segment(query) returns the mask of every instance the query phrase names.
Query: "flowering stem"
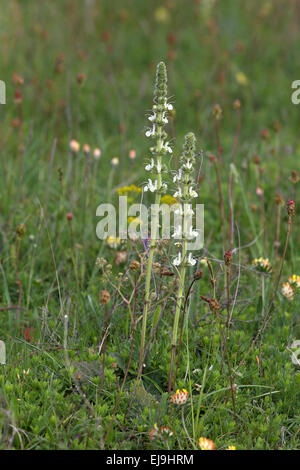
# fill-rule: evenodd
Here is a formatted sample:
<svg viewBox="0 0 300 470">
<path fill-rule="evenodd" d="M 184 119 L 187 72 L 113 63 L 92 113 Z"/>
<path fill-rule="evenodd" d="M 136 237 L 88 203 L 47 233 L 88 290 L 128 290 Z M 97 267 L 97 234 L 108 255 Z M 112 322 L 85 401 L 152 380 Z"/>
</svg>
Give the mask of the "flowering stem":
<svg viewBox="0 0 300 470">
<path fill-rule="evenodd" d="M 188 244 L 187 240 L 189 236 L 197 236 L 198 234 L 193 233 L 192 226 L 188 227 L 189 215 L 193 214 L 190 203 L 192 198 L 197 197 L 197 193 L 193 189 L 193 184 L 194 182 L 192 174 L 194 169 L 195 153 L 195 137 L 193 133 L 186 134 L 181 161 L 182 165 L 177 175 L 175 176 L 174 181 L 178 180 L 179 184 L 178 190 L 175 194 L 179 196 L 184 201 L 182 214 L 183 216 L 182 236 L 183 240 L 181 244 L 181 250 L 179 253 L 178 258 L 174 261 L 174 265 L 181 264 L 176 308 L 173 326 L 171 358 L 170 365 L 168 392 L 170 393 L 172 388 L 173 372 L 175 353 L 177 342 L 178 326 L 184 292 L 185 279 L 186 275 L 186 268 L 188 264 L 194 265 L 197 261 L 193 259 L 190 252 L 188 257 Z"/>
<path fill-rule="evenodd" d="M 151 237 L 151 242 L 148 262 L 147 267 L 146 279 L 145 294 L 145 304 L 143 313 L 142 332 L 141 342 L 140 357 L 140 367 L 142 367 L 144 355 L 145 342 L 147 322 L 148 310 L 149 305 L 150 301 L 150 289 L 152 268 L 153 262 L 154 252 L 158 228 L 159 214 L 158 210 L 155 210 L 155 212 L 153 215 L 153 223 L 154 231 L 152 239 Z M 160 205 L 161 195 L 156 193 L 155 201 L 156 209 Z"/>
<path fill-rule="evenodd" d="M 156 137 L 156 146 L 149 148 L 156 160 L 156 164 L 153 157 L 151 163 L 145 167 L 147 171 L 155 171 L 157 177 L 154 183 L 149 179 L 149 184 L 145 186 L 144 191 L 155 192 L 155 205 L 152 213 L 151 236 L 151 241 L 147 266 L 145 286 L 145 301 L 143 313 L 139 367 L 137 381 L 142 373 L 145 348 L 145 344 L 147 324 L 147 320 L 150 302 L 150 292 L 152 268 L 156 243 L 159 233 L 159 208 L 161 200 L 161 193 L 166 187 L 162 180 L 162 170 L 163 172 L 162 158 L 167 152 L 171 152 L 171 149 L 165 140 L 167 135 L 163 128 L 168 121 L 166 114 L 173 107 L 167 103 L 167 73 L 165 64 L 161 61 L 157 67 L 156 79 L 154 95 L 153 115 L 149 117 L 153 127 L 146 132 L 146 137 Z"/>
<path fill-rule="evenodd" d="M 186 218 L 184 213 L 183 230 L 183 235 L 184 237 L 182 247 L 182 264 L 180 272 L 180 279 L 177 300 L 174 322 L 173 326 L 172 341 L 172 347 L 170 367 L 169 378 L 168 393 L 171 393 L 172 383 L 173 367 L 174 363 L 177 338 L 178 326 L 183 296 L 185 279 L 186 267 L 187 242 L 184 234 L 186 233 Z M 188 196 L 188 175 L 185 175 L 184 197 L 187 198 Z"/>
<path fill-rule="evenodd" d="M 180 361 L 181 347 L 182 341 L 182 337 L 183 331 L 184 321 L 187 305 L 188 300 L 190 296 L 192 288 L 196 280 L 195 278 L 194 278 L 189 287 L 186 295 L 184 304 L 182 317 L 180 331 L 179 345 L 178 347 L 177 362 L 176 369 L 174 379 L 174 384 L 176 381 L 176 379 Z"/>
</svg>

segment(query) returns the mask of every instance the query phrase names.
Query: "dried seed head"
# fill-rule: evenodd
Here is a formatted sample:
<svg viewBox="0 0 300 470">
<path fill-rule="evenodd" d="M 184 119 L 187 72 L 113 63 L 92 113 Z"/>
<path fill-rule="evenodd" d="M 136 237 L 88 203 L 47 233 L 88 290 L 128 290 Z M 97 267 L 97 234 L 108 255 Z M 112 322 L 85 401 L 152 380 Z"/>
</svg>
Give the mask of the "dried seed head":
<svg viewBox="0 0 300 470">
<path fill-rule="evenodd" d="M 218 313 L 219 311 L 219 304 L 217 300 L 215 299 L 211 299 L 204 296 L 201 296 L 201 297 L 204 301 L 208 303 L 213 313 Z"/>
<path fill-rule="evenodd" d="M 77 76 L 77 82 L 80 86 L 81 85 L 85 82 L 86 78 L 86 75 L 83 73 L 79 73 Z"/>
<path fill-rule="evenodd" d="M 257 165 L 258 165 L 262 162 L 261 161 L 258 155 L 256 153 L 253 157 L 253 162 Z"/>
<path fill-rule="evenodd" d="M 276 205 L 281 206 L 284 204 L 284 199 L 282 195 L 283 194 L 277 193 L 275 196 L 275 201 Z"/>
<path fill-rule="evenodd" d="M 209 154 L 209 160 L 214 163 L 218 162 L 217 161 L 217 157 L 213 154 Z"/>
<path fill-rule="evenodd" d="M 194 276 L 194 280 L 200 280 L 203 276 L 203 271 L 201 270 L 199 270 L 195 272 L 193 278 Z"/>
<path fill-rule="evenodd" d="M 241 103 L 239 99 L 236 99 L 233 103 L 233 109 L 235 110 L 239 110 L 241 107 Z"/>
<path fill-rule="evenodd" d="M 215 104 L 213 108 L 213 116 L 215 120 L 220 120 L 222 117 L 222 111 L 223 113 L 221 106 L 219 104 Z"/>
<path fill-rule="evenodd" d="M 133 260 L 133 262 L 132 260 L 129 266 L 131 270 L 131 271 L 135 272 L 139 270 L 140 266 L 140 264 L 137 260 Z"/>
<path fill-rule="evenodd" d="M 231 266 L 232 262 L 232 252 L 233 251 L 229 250 L 224 253 L 224 262 L 226 266 Z"/>
<path fill-rule="evenodd" d="M 287 201 L 287 212 L 289 217 L 294 217 L 295 213 L 295 204 L 294 200 L 291 199 Z"/>
<path fill-rule="evenodd" d="M 26 228 L 25 224 L 22 223 L 20 224 L 16 227 L 16 233 L 18 238 L 21 239 L 23 238 L 26 232 Z"/>
<path fill-rule="evenodd" d="M 299 175 L 297 171 L 296 170 L 292 170 L 291 173 L 290 179 L 295 185 L 299 180 Z"/>
<path fill-rule="evenodd" d="M 99 303 L 103 305 L 105 305 L 109 303 L 110 299 L 110 295 L 108 291 L 106 290 L 101 290 L 99 293 Z"/>
<path fill-rule="evenodd" d="M 163 269 L 160 274 L 163 276 L 171 277 L 174 276 L 175 273 L 174 272 L 169 270 L 165 270 Z"/>
<path fill-rule="evenodd" d="M 173 32 L 169 32 L 171 33 L 168 33 L 167 37 L 166 37 L 168 44 L 172 46 L 173 45 L 175 44 L 176 40 L 176 36 Z"/>
<path fill-rule="evenodd" d="M 99 258 L 96 259 L 96 264 L 95 262 L 96 266 L 100 269 L 103 269 L 106 264 L 107 264 L 107 260 L 104 258 L 99 257 Z"/>
<path fill-rule="evenodd" d="M 89 155 L 90 153 L 90 146 L 88 144 L 84 144 L 83 149 L 85 155 Z"/>
<path fill-rule="evenodd" d="M 268 129 L 263 129 L 261 132 L 261 138 L 264 140 L 268 140 L 270 136 L 270 133 Z"/>
<path fill-rule="evenodd" d="M 127 258 L 127 251 L 125 250 L 121 250 L 123 251 L 116 251 L 116 253 L 114 261 L 117 266 L 126 262 Z"/>
<path fill-rule="evenodd" d="M 101 39 L 103 42 L 108 43 L 110 41 L 111 35 L 109 31 L 105 30 L 101 33 Z"/>
<path fill-rule="evenodd" d="M 277 133 L 280 132 L 282 126 L 280 122 L 277 120 L 274 122 L 273 122 L 272 126 L 273 130 Z"/>
<path fill-rule="evenodd" d="M 24 80 L 19 74 L 15 73 L 13 73 L 12 76 L 12 80 L 15 86 L 16 85 L 20 86 L 24 85 Z"/>
<path fill-rule="evenodd" d="M 22 101 L 22 94 L 21 90 L 17 89 L 16 88 L 14 95 L 14 101 L 16 104 L 20 104 Z"/>
<path fill-rule="evenodd" d="M 156 273 L 160 273 L 161 271 L 161 264 L 157 262 L 154 262 L 152 266 L 153 266 L 153 272 Z"/>
<path fill-rule="evenodd" d="M 18 118 L 16 118 L 12 120 L 11 125 L 14 128 L 19 128 L 21 125 L 21 120 Z"/>
</svg>

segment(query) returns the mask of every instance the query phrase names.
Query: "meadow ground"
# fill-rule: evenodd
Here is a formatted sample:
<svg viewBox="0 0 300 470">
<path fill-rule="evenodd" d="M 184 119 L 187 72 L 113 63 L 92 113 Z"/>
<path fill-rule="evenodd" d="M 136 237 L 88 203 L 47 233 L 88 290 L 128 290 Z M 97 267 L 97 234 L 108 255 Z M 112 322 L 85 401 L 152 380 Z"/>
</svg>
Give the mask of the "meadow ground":
<svg viewBox="0 0 300 470">
<path fill-rule="evenodd" d="M 300 449 L 300 378 L 297 353 L 292 346 L 300 337 L 299 182 L 300 161 L 299 130 L 300 105 L 291 103 L 292 82 L 300 78 L 299 32 L 300 8 L 298 0 L 164 0 L 65 0 L 48 2 L 8 0 L 1 5 L 0 29 L 1 65 L 0 79 L 6 84 L 6 104 L 0 104 L 0 338 L 6 345 L 6 364 L 0 364 L 0 449 L 9 449 L 220 449 Z M 127 194 L 129 203 L 153 203 L 162 180 L 167 186 L 163 202 L 180 202 L 182 195 L 172 177 L 187 161 L 195 166 L 183 186 L 196 203 L 205 204 L 205 245 L 188 259 L 184 241 L 176 247 L 173 239 L 150 245 L 143 240 L 98 240 L 96 206 L 109 202 L 118 205 L 118 196 Z M 167 65 L 169 109 L 151 114 L 156 67 L 163 60 Z M 153 116 L 158 148 L 151 162 L 151 142 L 145 135 L 149 116 Z M 164 68 L 161 64 L 157 102 L 164 97 Z M 142 191 L 148 181 L 147 164 L 157 171 L 147 192 Z M 190 134 L 182 155 L 184 136 L 193 131 L 197 141 L 195 150 Z M 162 161 L 166 171 L 161 174 L 157 161 Z"/>
</svg>

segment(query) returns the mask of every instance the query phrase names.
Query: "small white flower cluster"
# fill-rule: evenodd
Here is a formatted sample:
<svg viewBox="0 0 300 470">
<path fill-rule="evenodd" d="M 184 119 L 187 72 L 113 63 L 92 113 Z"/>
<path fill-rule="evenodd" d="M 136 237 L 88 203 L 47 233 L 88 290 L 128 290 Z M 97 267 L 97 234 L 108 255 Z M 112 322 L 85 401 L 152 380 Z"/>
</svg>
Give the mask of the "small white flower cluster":
<svg viewBox="0 0 300 470">
<path fill-rule="evenodd" d="M 196 264 L 196 260 L 191 253 L 186 253 L 186 240 L 195 238 L 199 235 L 197 231 L 194 230 L 191 224 L 194 213 L 191 201 L 199 195 L 193 188 L 194 184 L 193 174 L 195 159 L 195 137 L 193 133 L 189 133 L 185 138 L 185 142 L 183 148 L 183 153 L 181 159 L 181 167 L 176 173 L 172 181 L 177 184 L 177 189 L 173 196 L 178 199 L 184 204 L 174 212 L 182 216 L 183 216 L 183 225 L 179 225 L 174 229 L 173 238 L 182 238 L 183 242 L 177 243 L 181 248 L 176 257 L 173 261 L 173 265 L 178 266 L 184 263 L 189 266 L 193 266 Z"/>
<path fill-rule="evenodd" d="M 153 182 L 150 177 L 148 180 L 148 183 L 145 185 L 144 190 L 145 192 L 149 191 L 152 192 L 156 192 L 158 189 L 158 181 L 157 179 Z M 162 182 L 160 190 L 166 190 L 167 188 L 167 184 Z"/>
<path fill-rule="evenodd" d="M 168 123 L 167 113 L 173 109 L 172 104 L 168 103 L 167 95 L 167 81 L 165 65 L 161 63 L 157 67 L 156 85 L 154 95 L 154 104 L 152 108 L 152 113 L 148 118 L 151 123 L 151 127 L 147 128 L 145 133 L 146 137 L 156 138 L 156 145 L 150 148 L 150 150 L 152 157 L 145 167 L 146 171 L 154 173 L 158 176 L 153 181 L 150 177 L 144 188 L 145 191 L 164 193 L 167 188 L 167 184 L 162 182 L 161 173 L 164 171 L 165 167 L 162 163 L 162 159 L 165 155 L 173 153 L 170 143 L 167 139 L 167 134 L 164 130 L 164 126 Z"/>
<path fill-rule="evenodd" d="M 175 266 L 179 266 L 182 263 L 183 259 L 181 252 L 179 252 L 177 256 L 173 261 L 173 265 Z M 190 252 L 186 261 L 186 263 L 190 266 L 194 266 L 196 263 L 196 259 L 193 257 L 191 252 Z"/>
</svg>

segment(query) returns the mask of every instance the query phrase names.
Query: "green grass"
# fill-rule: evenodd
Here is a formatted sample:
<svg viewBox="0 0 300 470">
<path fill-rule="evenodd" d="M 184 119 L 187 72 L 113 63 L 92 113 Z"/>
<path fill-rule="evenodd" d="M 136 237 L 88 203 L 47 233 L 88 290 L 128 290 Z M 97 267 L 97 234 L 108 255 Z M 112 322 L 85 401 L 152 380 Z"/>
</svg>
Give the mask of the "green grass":
<svg viewBox="0 0 300 470">
<path fill-rule="evenodd" d="M 284 248 L 288 219 L 284 205 L 281 211 L 278 256 L 274 247 L 277 218 L 276 194 L 296 201 L 296 212 L 280 284 L 294 273 L 299 274 L 299 189 L 289 178 L 292 170 L 300 171 L 299 121 L 300 107 L 291 103 L 291 83 L 300 77 L 299 34 L 295 1 L 229 1 L 203 2 L 119 0 L 96 2 L 73 0 L 43 2 L 9 0 L 4 4 L 0 20 L 1 64 L 0 79 L 7 83 L 7 104 L 0 107 L 0 338 L 6 345 L 7 365 L 0 365 L 0 449 L 198 449 L 199 436 L 211 438 L 219 450 L 234 444 L 238 449 L 300 449 L 300 373 L 291 360 L 290 344 L 300 338 L 299 293 L 289 302 L 277 291 L 271 317 L 263 336 L 249 352 L 250 345 L 262 324 L 262 275 L 250 264 L 254 257 L 270 258 L 274 271 L 264 279 L 265 312 L 270 304 Z M 176 386 L 189 391 L 189 401 L 182 407 L 171 405 L 167 394 L 171 351 L 171 334 L 176 305 L 177 275 L 168 278 L 153 272 L 152 296 L 147 325 L 146 349 L 150 339 L 142 380 L 136 388 L 139 361 L 145 277 L 136 274 L 137 288 L 134 296 L 135 274 L 128 268 L 131 260 L 139 260 L 145 273 L 146 260 L 142 243 L 124 242 L 128 260 L 119 266 L 115 262 L 116 251 L 96 238 L 96 206 L 110 200 L 117 204 L 117 187 L 134 184 L 141 188 L 147 177 L 144 168 L 150 142 L 144 136 L 146 113 L 151 109 L 155 67 L 161 59 L 168 65 L 169 91 L 175 112 L 168 127 L 174 150 L 169 169 L 177 168 L 184 135 L 192 130 L 205 153 L 198 188 L 199 202 L 205 204 L 205 247 L 196 256 L 212 259 L 222 326 L 226 318 L 222 228 L 214 163 L 210 156 L 219 154 L 212 109 L 218 102 L 224 111 L 218 130 L 222 149 L 222 188 L 227 223 L 230 165 L 238 119 L 232 105 L 235 98 L 241 101 L 241 128 L 235 161 L 238 178 L 234 180 L 235 249 L 230 293 L 233 312 L 227 343 L 234 382 L 237 416 L 233 412 L 224 347 L 217 320 L 200 296 L 213 297 L 208 267 L 199 264 L 204 276 L 194 284 L 186 314 Z M 102 156 L 97 163 L 91 154 L 90 168 L 82 151 L 75 157 L 69 154 L 70 139 L 101 148 Z M 159 245 L 154 260 L 171 270 L 172 243 Z M 148 439 L 154 424 L 169 426 L 175 434 L 167 439 Z M 132 323 L 135 301 L 137 323 L 130 366 Z M 107 288 L 111 297 L 106 309 L 99 301 L 99 292 Z M 127 377 L 110 431 L 106 437 L 125 373 Z M 97 256 L 104 257 L 112 269 L 94 269 Z M 99 348 L 105 336 L 105 316 L 109 314 L 105 358 Z M 18 248 L 16 229 L 22 222 L 27 228 Z M 23 99 L 20 105 L 14 103 L 15 88 L 22 90 Z M 24 85 L 15 84 L 12 78 L 15 73 L 24 78 Z M 194 274 L 192 269 L 187 272 L 186 293 Z M 272 127 L 277 119 L 283 125 L 277 134 Z M 77 74 L 85 73 L 85 83 L 78 85 Z M 261 139 L 261 130 L 269 129 L 269 139 Z M 118 156 L 120 165 L 113 169 L 111 159 Z M 135 148 L 137 156 L 132 162 L 127 154 Z M 262 199 L 255 193 L 258 186 L 264 190 Z M 260 165 L 254 164 L 253 155 L 260 155 Z M 71 223 L 65 217 L 70 211 L 75 215 Z M 246 84 L 239 83 L 240 72 L 246 77 Z M 151 196 L 145 194 L 144 201 L 151 204 Z M 169 194 L 174 189 L 169 177 Z"/>
</svg>

